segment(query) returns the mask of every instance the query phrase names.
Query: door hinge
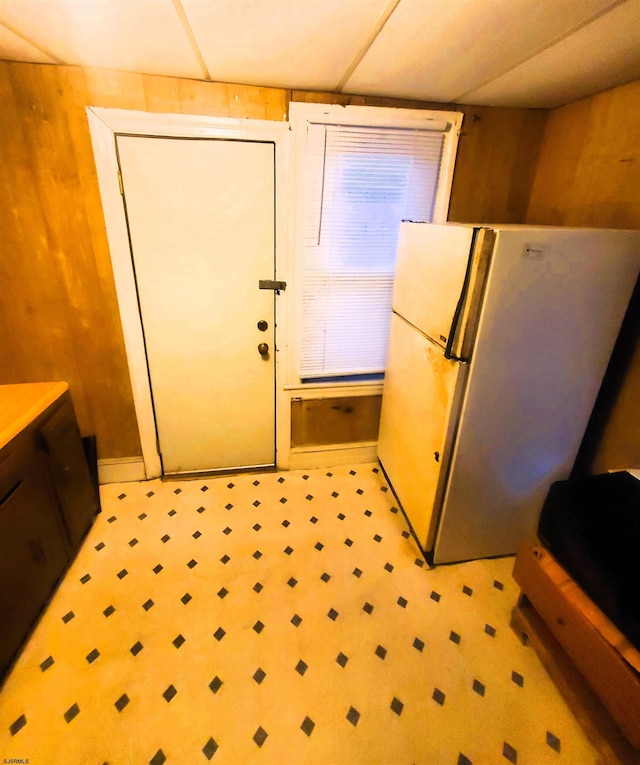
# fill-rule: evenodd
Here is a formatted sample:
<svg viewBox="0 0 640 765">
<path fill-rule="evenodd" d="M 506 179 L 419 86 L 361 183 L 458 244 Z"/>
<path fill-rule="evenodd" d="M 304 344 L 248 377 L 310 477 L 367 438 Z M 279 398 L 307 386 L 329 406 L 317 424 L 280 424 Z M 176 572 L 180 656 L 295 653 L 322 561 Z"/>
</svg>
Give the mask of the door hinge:
<svg viewBox="0 0 640 765">
<path fill-rule="evenodd" d="M 118 169 L 118 178 L 119 190 L 121 195 L 124 196 L 124 192 L 122 176 L 120 169 Z"/>
<path fill-rule="evenodd" d="M 263 280 L 259 280 L 259 289 L 266 290 L 273 290 L 277 292 L 286 290 L 286 286 L 287 286 L 285 281 Z"/>
</svg>

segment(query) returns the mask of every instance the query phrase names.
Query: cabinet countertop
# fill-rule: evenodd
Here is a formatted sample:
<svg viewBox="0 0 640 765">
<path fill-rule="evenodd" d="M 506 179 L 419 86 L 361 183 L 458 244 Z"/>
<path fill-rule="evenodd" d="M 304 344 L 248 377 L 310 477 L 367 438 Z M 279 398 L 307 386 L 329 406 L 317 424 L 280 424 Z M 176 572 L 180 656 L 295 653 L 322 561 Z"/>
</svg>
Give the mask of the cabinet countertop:
<svg viewBox="0 0 640 765">
<path fill-rule="evenodd" d="M 0 385 L 0 450 L 61 396 L 68 390 L 68 384 L 64 382 L 45 382 L 43 383 L 33 383 Z"/>
</svg>

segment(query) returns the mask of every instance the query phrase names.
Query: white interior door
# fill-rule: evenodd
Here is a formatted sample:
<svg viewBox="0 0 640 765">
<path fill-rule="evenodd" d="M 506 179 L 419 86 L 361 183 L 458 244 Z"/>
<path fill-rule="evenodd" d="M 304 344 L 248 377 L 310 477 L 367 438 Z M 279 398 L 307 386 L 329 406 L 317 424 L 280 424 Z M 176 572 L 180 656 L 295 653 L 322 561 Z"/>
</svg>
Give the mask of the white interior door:
<svg viewBox="0 0 640 765">
<path fill-rule="evenodd" d="M 158 439 L 164 474 L 275 465 L 275 304 L 273 291 L 258 290 L 259 279 L 274 279 L 274 143 L 216 139 L 180 139 L 118 135 L 117 142 L 134 268 L 148 363 Z M 268 352 L 260 354 L 258 344 L 267 344 Z M 267 330 L 258 329 L 258 322 L 266 322 Z"/>
</svg>

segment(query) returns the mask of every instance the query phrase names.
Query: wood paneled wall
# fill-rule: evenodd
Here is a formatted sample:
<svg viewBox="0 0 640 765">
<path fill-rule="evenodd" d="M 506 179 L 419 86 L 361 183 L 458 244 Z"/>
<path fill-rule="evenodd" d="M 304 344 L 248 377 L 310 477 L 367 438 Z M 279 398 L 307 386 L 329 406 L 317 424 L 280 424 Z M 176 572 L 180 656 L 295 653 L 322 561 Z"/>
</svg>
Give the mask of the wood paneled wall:
<svg viewBox="0 0 640 765">
<path fill-rule="evenodd" d="M 332 95 L 295 93 L 281 89 L 232 85 L 69 67 L 0 62 L 0 147 L 2 167 L 0 183 L 1 277 L 0 332 L 0 383 L 64 379 L 69 382 L 82 433 L 98 435 L 99 458 L 135 457 L 141 453 L 94 162 L 85 112 L 86 105 L 164 112 L 285 120 L 289 98 L 332 101 Z M 542 110 L 463 108 L 467 116 L 461 138 L 451 204 L 451 219 L 463 221 L 515 222 L 523 218 L 544 121 Z M 415 107 L 432 105 L 386 99 L 344 97 L 352 103 Z"/>
<path fill-rule="evenodd" d="M 283 120 L 286 116 L 288 101 L 284 90 L 255 87 L 243 87 L 106 71 L 0 62 L 0 151 L 2 156 L 0 223 L 2 229 L 0 335 L 0 383 L 25 382 L 63 379 L 69 382 L 82 433 L 96 434 L 100 458 L 135 457 L 141 452 L 98 186 L 85 109 L 89 105 L 151 111 Z"/>
<path fill-rule="evenodd" d="M 635 81 L 551 111 L 546 126 L 526 219 L 529 223 L 558 225 L 640 229 L 640 81 Z M 585 464 L 593 473 L 624 467 L 640 467 L 640 296 L 637 295 L 625 326 L 622 351 L 614 357 L 606 387 L 585 442 Z"/>
<path fill-rule="evenodd" d="M 526 218 L 526 222 L 555 225 L 640 229 L 640 80 L 639 80 L 550 111 L 546 126 Z"/>
<path fill-rule="evenodd" d="M 465 114 L 453 183 L 449 220 L 461 222 L 502 223 L 522 223 L 525 217 L 547 115 L 546 110 L 537 110 L 473 107 L 462 107 Z"/>
</svg>

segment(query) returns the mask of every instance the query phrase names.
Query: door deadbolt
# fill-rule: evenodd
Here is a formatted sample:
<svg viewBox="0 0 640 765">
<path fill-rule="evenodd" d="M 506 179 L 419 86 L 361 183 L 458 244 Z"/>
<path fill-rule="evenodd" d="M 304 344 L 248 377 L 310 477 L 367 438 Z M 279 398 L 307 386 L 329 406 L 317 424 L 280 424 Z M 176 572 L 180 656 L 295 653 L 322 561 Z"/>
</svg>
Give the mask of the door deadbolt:
<svg viewBox="0 0 640 765">
<path fill-rule="evenodd" d="M 263 332 L 267 330 L 268 329 L 268 325 L 267 321 L 263 320 L 259 320 L 257 324 L 257 328 L 261 331 Z"/>
<path fill-rule="evenodd" d="M 260 343 L 258 346 L 258 352 L 263 358 L 269 355 L 269 345 L 266 343 Z"/>
</svg>

